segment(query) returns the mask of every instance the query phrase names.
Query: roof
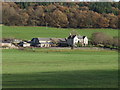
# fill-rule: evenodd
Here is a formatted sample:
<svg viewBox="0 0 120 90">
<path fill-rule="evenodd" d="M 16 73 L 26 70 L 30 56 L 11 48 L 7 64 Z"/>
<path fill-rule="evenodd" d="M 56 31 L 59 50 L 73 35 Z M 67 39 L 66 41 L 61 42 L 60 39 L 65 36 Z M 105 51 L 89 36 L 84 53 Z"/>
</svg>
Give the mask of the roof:
<svg viewBox="0 0 120 90">
<path fill-rule="evenodd" d="M 69 39 L 73 39 L 76 35 L 71 35 L 67 38 Z"/>
<path fill-rule="evenodd" d="M 51 39 L 49 38 L 38 38 L 39 41 L 51 41 Z"/>
<path fill-rule="evenodd" d="M 83 39 L 87 36 L 78 36 L 78 39 Z"/>
<path fill-rule="evenodd" d="M 78 36 L 78 39 L 83 39 L 83 36 Z"/>
<path fill-rule="evenodd" d="M 67 40 L 64 38 L 51 38 L 51 40 L 58 41 L 58 42 L 61 41 L 63 42 Z"/>
<path fill-rule="evenodd" d="M 59 40 L 63 42 L 67 41 L 66 40 L 65 38 L 60 38 Z"/>
</svg>

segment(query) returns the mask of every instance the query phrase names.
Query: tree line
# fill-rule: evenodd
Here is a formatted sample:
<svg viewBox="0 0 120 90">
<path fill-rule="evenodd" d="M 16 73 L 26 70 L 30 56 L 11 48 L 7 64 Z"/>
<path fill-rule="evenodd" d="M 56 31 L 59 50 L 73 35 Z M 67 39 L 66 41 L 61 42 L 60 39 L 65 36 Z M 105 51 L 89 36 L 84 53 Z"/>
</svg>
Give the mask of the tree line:
<svg viewBox="0 0 120 90">
<path fill-rule="evenodd" d="M 120 11 L 119 2 L 103 2 L 99 3 L 93 2 L 90 3 L 86 2 L 68 3 L 57 3 L 51 2 L 47 3 L 43 2 L 41 3 L 37 3 L 23 2 L 25 3 L 17 2 L 18 3 L 11 2 L 7 3 L 3 2 L 2 5 L 3 24 L 11 26 L 49 26 L 53 27 L 72 28 L 118 28 L 119 20 L 120 16 L 119 13 Z"/>
</svg>

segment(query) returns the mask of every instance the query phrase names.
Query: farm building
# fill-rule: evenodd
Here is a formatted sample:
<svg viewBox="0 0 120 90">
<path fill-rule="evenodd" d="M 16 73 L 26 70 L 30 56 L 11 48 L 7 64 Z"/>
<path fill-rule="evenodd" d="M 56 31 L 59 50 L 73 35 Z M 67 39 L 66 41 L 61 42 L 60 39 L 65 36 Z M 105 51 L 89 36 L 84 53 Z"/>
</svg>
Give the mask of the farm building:
<svg viewBox="0 0 120 90">
<path fill-rule="evenodd" d="M 31 41 L 31 46 L 38 47 L 52 47 L 56 46 L 61 47 L 76 46 L 77 46 L 78 43 L 82 45 L 82 46 L 86 46 L 88 44 L 88 40 L 87 36 L 82 36 L 78 35 L 80 36 L 76 35 L 69 35 L 68 38 L 33 38 Z"/>
<path fill-rule="evenodd" d="M 67 42 L 69 46 L 73 46 L 71 45 L 76 46 L 77 43 L 78 45 L 78 43 L 82 45 L 82 46 L 86 46 L 88 44 L 88 40 L 87 36 L 74 35 L 69 35 L 68 39 L 67 37 Z"/>
<path fill-rule="evenodd" d="M 78 43 L 81 43 L 83 47 L 84 46 L 88 45 L 88 40 L 87 36 L 78 36 Z"/>
<path fill-rule="evenodd" d="M 71 35 L 67 38 L 67 42 L 69 46 L 74 46 L 78 43 L 78 39 L 77 35 Z"/>
<path fill-rule="evenodd" d="M 69 46 L 67 42 L 67 39 L 63 38 L 60 38 L 58 44 L 59 47 L 65 47 Z"/>
<path fill-rule="evenodd" d="M 30 47 L 30 42 L 22 41 L 19 43 L 18 42 L 18 46 L 25 47 Z"/>
<path fill-rule="evenodd" d="M 5 48 L 17 48 L 14 42 L 19 41 L 21 40 L 15 39 L 3 38 L 4 39 L 0 39 L 0 47 Z"/>
<path fill-rule="evenodd" d="M 40 47 L 51 47 L 52 43 L 53 44 L 50 38 L 33 38 L 31 41 L 31 46 Z"/>
</svg>

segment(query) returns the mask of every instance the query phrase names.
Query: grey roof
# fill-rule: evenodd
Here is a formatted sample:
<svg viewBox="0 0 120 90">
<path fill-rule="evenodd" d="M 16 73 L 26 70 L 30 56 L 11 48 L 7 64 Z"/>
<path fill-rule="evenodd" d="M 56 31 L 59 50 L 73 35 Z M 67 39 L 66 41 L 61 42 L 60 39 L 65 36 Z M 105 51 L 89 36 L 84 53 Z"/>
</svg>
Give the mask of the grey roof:
<svg viewBox="0 0 120 90">
<path fill-rule="evenodd" d="M 78 36 L 78 39 L 83 39 L 87 36 Z"/>
<path fill-rule="evenodd" d="M 65 38 L 61 38 L 58 40 L 62 41 L 66 41 L 66 39 Z"/>
<path fill-rule="evenodd" d="M 38 38 L 39 41 L 51 41 L 51 39 L 49 38 Z"/>
<path fill-rule="evenodd" d="M 67 38 L 69 39 L 73 39 L 76 35 L 71 35 Z"/>
<path fill-rule="evenodd" d="M 65 38 L 51 38 L 51 40 L 63 41 L 67 41 L 66 40 Z"/>
<path fill-rule="evenodd" d="M 78 36 L 78 39 L 83 39 L 83 36 Z"/>
</svg>

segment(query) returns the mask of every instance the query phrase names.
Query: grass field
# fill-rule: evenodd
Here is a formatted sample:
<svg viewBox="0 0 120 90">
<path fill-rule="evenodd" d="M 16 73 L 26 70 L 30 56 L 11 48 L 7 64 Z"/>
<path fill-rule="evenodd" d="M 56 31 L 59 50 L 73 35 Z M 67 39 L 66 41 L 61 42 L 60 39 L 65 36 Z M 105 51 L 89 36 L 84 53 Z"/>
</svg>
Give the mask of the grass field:
<svg viewBox="0 0 120 90">
<path fill-rule="evenodd" d="M 36 49 L 34 53 L 31 49 L 25 50 L 18 50 L 10 49 L 8 50 L 3 50 L 3 88 L 52 88 L 101 88 L 114 88 L 118 87 L 118 55 L 116 51 L 98 50 L 72 50 L 66 49 L 62 50 L 48 49 Z"/>
<path fill-rule="evenodd" d="M 63 38 L 68 37 L 69 33 L 74 30 L 76 30 L 79 34 L 84 36 L 84 35 L 89 37 L 90 38 L 92 33 L 97 32 L 103 32 L 109 35 L 114 36 L 118 36 L 118 30 L 116 29 L 67 29 L 59 28 L 43 27 L 27 27 L 29 26 L 24 27 L 6 26 L 2 26 L 2 36 L 5 38 L 13 38 L 26 39 L 30 40 L 35 37 L 47 37 L 54 38 L 52 37 Z"/>
<path fill-rule="evenodd" d="M 3 80 L 3 88 L 92 88 L 114 88 L 118 87 L 118 54 L 116 51 L 104 50 L 85 50 L 79 49 L 81 50 L 60 49 L 43 49 L 39 48 L 34 51 L 30 49 L 21 50 L 17 50 L 13 49 L 3 50 Z M 26 39 L 30 40 L 34 37 L 47 37 L 54 38 L 52 37 L 64 38 L 68 36 L 69 34 L 73 29 L 49 28 L 51 27 L 21 27 L 9 26 L 11 27 L 6 26 L 2 26 L 2 34 L 3 38 L 13 38 Z M 76 29 L 76 31 L 80 33 L 79 34 L 88 36 L 90 38 L 92 33 L 97 32 L 103 32 L 109 35 L 114 36 L 118 36 L 118 30 L 114 29 Z"/>
</svg>

